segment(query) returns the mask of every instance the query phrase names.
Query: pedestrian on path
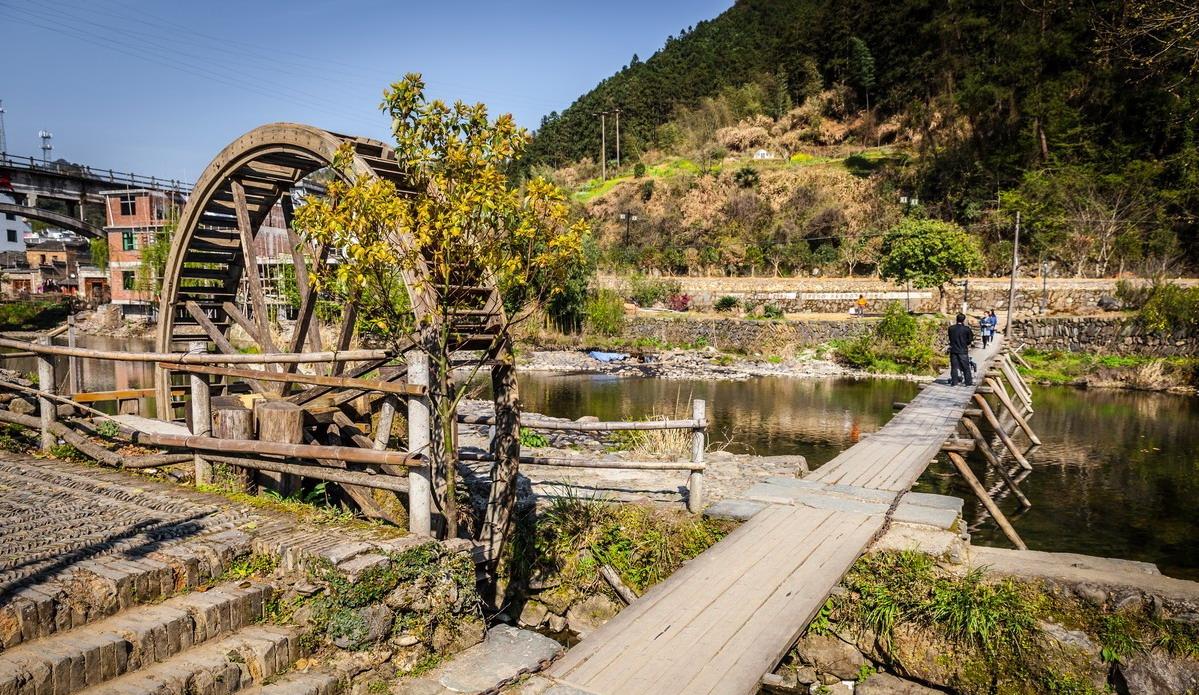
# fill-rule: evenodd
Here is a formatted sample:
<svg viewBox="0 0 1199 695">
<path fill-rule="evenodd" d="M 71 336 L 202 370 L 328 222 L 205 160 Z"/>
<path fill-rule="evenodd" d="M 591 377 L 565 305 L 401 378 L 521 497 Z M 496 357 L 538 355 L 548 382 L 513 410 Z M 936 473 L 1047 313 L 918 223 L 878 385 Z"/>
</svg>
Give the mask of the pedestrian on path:
<svg viewBox="0 0 1199 695">
<path fill-rule="evenodd" d="M 973 378 L 970 364 L 969 351 L 974 339 L 973 332 L 965 323 L 966 319 L 965 314 L 959 313 L 956 317 L 956 323 L 948 328 L 950 367 L 950 385 L 955 387 L 964 376 L 964 385 L 973 386 Z"/>
<path fill-rule="evenodd" d="M 982 346 L 984 350 L 993 338 L 997 324 L 997 318 L 993 309 L 984 314 L 980 322 L 980 331 L 982 342 Z"/>
</svg>

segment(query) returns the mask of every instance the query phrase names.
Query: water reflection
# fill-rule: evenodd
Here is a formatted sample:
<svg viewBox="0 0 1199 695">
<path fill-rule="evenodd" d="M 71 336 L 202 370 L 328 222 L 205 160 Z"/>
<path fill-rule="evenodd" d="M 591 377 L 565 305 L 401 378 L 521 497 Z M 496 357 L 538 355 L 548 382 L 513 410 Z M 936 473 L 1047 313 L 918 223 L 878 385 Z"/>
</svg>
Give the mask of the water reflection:
<svg viewBox="0 0 1199 695">
<path fill-rule="evenodd" d="M 153 363 L 138 363 L 82 358 L 79 361 L 84 391 L 102 391 L 153 388 Z M 76 346 L 88 349 L 139 352 L 153 352 L 154 340 L 147 338 L 119 338 L 106 336 L 79 335 L 76 340 Z M 36 359 L 29 357 L 3 361 L 3 367 L 25 374 L 37 372 Z M 55 361 L 59 392 L 64 394 L 67 390 L 68 368 L 68 357 L 56 356 Z M 60 336 L 54 339 L 55 345 L 66 345 L 66 337 Z"/>
</svg>

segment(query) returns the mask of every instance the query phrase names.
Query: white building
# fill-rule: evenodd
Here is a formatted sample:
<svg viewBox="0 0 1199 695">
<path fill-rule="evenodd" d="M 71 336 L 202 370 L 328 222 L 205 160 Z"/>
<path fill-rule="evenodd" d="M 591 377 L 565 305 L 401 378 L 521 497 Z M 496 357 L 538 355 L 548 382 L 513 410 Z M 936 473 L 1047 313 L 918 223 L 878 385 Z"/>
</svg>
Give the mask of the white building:
<svg viewBox="0 0 1199 695">
<path fill-rule="evenodd" d="M 30 227 L 25 219 L 11 213 L 4 213 L 0 218 L 0 251 L 18 251 L 22 252 L 26 251 L 25 236 L 30 233 Z M 0 192 L 0 202 L 14 204 L 14 198 L 8 194 Z"/>
</svg>

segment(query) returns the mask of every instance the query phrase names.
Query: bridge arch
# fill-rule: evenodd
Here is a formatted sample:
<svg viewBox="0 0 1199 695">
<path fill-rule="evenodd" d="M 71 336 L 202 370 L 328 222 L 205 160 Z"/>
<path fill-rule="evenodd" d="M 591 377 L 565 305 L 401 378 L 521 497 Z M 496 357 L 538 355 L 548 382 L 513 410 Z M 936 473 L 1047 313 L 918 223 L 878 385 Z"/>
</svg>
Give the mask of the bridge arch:
<svg viewBox="0 0 1199 695">
<path fill-rule="evenodd" d="M 39 208 L 11 203 L 0 202 L 0 214 L 14 214 L 29 219 L 36 220 L 57 226 L 92 238 L 105 238 L 106 234 L 103 229 L 71 216 L 56 212 Z"/>
</svg>

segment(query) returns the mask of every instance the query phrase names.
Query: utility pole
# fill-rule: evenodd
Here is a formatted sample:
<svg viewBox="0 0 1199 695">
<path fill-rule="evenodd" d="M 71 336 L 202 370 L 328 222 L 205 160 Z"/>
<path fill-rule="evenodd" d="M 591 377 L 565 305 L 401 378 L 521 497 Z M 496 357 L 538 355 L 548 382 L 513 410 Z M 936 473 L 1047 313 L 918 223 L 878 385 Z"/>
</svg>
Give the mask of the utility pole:
<svg viewBox="0 0 1199 695">
<path fill-rule="evenodd" d="M 53 148 L 51 141 L 53 137 L 52 133 L 46 130 L 42 130 L 38 132 L 42 142 L 41 148 L 43 153 L 43 162 L 48 164 L 50 153 Z"/>
<path fill-rule="evenodd" d="M 4 118 L 5 111 L 2 100 L 0 100 L 0 153 L 6 153 L 7 151 Z"/>
<path fill-rule="evenodd" d="M 606 181 L 606 119 L 607 111 L 602 111 L 597 113 L 601 118 L 601 152 L 600 156 L 601 170 L 601 181 Z"/>
<path fill-rule="evenodd" d="M 1011 274 L 1009 294 L 1009 300 L 1007 316 L 1005 327 L 1005 333 L 1007 338 L 1013 338 L 1012 328 L 1015 311 L 1016 291 L 1016 280 L 1019 267 L 1019 255 L 1018 257 L 1021 218 L 1019 210 L 1017 211 L 1011 268 Z"/>
<path fill-rule="evenodd" d="M 616 119 L 615 124 L 615 136 L 616 140 L 615 145 L 616 162 L 617 170 L 619 170 L 621 162 L 620 149 L 620 117 L 621 109 L 617 107 L 614 111 Z"/>
</svg>

